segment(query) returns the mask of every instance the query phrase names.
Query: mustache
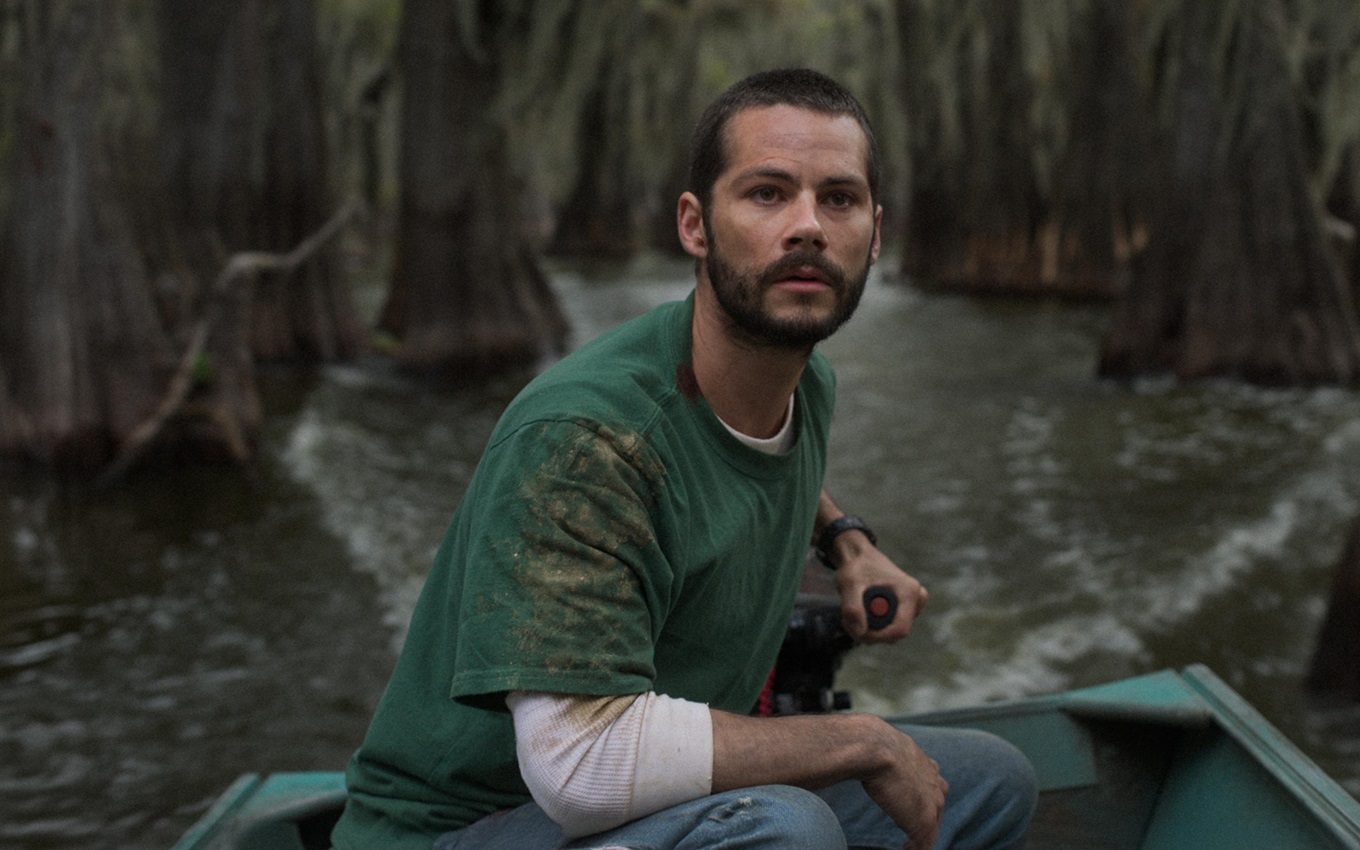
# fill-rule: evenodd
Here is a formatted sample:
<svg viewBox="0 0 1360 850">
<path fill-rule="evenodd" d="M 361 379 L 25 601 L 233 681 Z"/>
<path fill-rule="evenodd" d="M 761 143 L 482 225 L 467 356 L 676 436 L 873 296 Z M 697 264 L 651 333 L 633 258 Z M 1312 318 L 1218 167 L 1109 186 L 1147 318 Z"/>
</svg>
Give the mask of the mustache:
<svg viewBox="0 0 1360 850">
<path fill-rule="evenodd" d="M 784 278 L 802 269 L 811 268 L 819 272 L 835 289 L 843 288 L 846 278 L 844 271 L 819 253 L 810 251 L 795 251 L 784 256 L 767 266 L 761 276 L 762 283 L 769 284 Z"/>
</svg>

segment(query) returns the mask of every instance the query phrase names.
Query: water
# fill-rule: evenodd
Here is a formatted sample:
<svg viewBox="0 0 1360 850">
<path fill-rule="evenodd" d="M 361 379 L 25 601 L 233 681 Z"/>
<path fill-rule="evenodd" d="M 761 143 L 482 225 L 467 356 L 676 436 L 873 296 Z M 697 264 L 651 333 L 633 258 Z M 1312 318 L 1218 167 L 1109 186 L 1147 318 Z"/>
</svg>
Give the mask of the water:
<svg viewBox="0 0 1360 850">
<path fill-rule="evenodd" d="M 841 377 L 828 487 L 842 505 L 869 518 L 887 550 L 929 586 L 932 601 L 908 642 L 852 652 L 840 676 L 859 708 L 888 712 L 932 709 L 1085 685 L 1162 668 L 1207 662 L 1353 792 L 1360 793 L 1360 708 L 1317 706 L 1300 691 L 1333 564 L 1360 503 L 1360 394 L 1335 390 L 1257 390 L 1228 384 L 1116 386 L 1092 378 L 1106 315 L 1101 307 L 935 297 L 875 281 L 855 321 L 825 345 Z M 254 478 L 207 470 L 190 481 L 164 475 L 139 477 L 128 490 L 89 500 L 34 478 L 0 481 L 0 848 L 164 848 L 171 844 L 237 774 L 250 770 L 338 769 L 358 742 L 382 687 L 426 567 L 496 417 L 526 375 L 476 387 L 426 388 L 373 363 L 329 368 L 310 380 L 270 376 L 264 464 Z M 689 289 L 689 264 L 657 260 L 555 274 L 579 341 Z"/>
</svg>

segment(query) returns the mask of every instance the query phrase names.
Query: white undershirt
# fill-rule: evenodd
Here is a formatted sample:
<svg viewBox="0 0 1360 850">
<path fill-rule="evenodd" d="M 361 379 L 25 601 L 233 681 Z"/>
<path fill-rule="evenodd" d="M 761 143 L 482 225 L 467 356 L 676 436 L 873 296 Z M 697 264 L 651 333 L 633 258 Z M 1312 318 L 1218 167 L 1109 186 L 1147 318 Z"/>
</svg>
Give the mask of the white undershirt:
<svg viewBox="0 0 1360 850">
<path fill-rule="evenodd" d="M 719 417 L 719 421 L 739 440 L 749 447 L 771 455 L 783 455 L 788 453 L 792 447 L 795 433 L 792 427 L 795 397 L 791 394 L 783 423 L 778 433 L 769 438 L 757 438 L 743 433 L 734 428 Z"/>
<path fill-rule="evenodd" d="M 506 696 L 513 717 L 519 768 L 534 800 L 569 838 L 593 834 L 711 793 L 713 748 L 712 720 L 707 705 L 651 693 L 598 697 L 514 691 Z"/>
</svg>

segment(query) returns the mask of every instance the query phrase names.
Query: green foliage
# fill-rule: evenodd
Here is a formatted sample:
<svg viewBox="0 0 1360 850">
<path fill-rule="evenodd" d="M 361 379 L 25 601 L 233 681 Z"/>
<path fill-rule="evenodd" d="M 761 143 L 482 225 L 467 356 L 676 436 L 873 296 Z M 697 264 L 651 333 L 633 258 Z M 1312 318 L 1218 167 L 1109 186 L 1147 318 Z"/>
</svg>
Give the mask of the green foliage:
<svg viewBox="0 0 1360 850">
<path fill-rule="evenodd" d="M 201 387 L 210 385 L 215 380 L 217 371 L 211 354 L 207 352 L 200 352 L 194 359 L 190 371 L 193 385 Z"/>
</svg>

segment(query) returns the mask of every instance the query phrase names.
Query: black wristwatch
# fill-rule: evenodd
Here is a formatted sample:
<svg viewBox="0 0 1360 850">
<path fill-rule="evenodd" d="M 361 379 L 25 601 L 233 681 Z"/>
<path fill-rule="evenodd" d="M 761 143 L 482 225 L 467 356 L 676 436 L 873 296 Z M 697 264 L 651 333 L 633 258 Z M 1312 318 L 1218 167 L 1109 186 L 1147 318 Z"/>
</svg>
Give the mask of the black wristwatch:
<svg viewBox="0 0 1360 850">
<path fill-rule="evenodd" d="M 824 565 L 833 570 L 837 569 L 837 565 L 832 561 L 830 554 L 831 544 L 838 535 L 846 531 L 854 529 L 862 531 L 872 544 L 876 544 L 877 540 L 876 536 L 863 520 L 857 516 L 846 514 L 829 523 L 823 528 L 815 546 L 815 551 L 818 558 Z"/>
</svg>

